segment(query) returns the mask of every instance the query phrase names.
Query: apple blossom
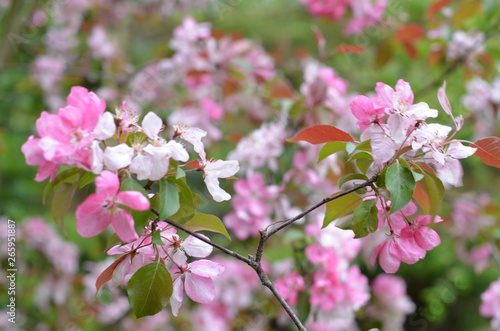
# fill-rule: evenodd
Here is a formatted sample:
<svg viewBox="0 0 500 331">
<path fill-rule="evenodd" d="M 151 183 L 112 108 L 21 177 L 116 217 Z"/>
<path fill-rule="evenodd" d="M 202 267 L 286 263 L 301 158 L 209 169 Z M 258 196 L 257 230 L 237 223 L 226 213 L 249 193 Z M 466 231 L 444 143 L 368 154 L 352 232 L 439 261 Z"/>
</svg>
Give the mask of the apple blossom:
<svg viewBox="0 0 500 331">
<path fill-rule="evenodd" d="M 228 161 L 218 160 L 213 161 L 207 160 L 202 164 L 202 168 L 204 173 L 204 181 L 210 194 L 211 194 L 215 201 L 219 202 L 231 199 L 231 196 L 219 186 L 219 178 L 225 178 L 230 177 L 236 174 L 239 170 L 239 166 L 238 161 L 232 160 Z"/>
</svg>

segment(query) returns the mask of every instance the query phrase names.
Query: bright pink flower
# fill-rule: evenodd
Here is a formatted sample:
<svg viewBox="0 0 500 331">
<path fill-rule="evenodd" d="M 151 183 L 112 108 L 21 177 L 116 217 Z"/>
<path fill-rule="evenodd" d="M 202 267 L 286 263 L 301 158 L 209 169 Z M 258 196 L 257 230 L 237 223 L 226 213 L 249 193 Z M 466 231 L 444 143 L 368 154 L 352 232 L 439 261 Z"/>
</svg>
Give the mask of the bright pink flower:
<svg viewBox="0 0 500 331">
<path fill-rule="evenodd" d="M 110 223 L 120 239 L 125 243 L 138 238 L 137 234 L 134 228 L 134 221 L 131 214 L 126 210 L 119 208 L 119 203 L 136 210 L 148 210 L 150 201 L 139 192 L 135 191 L 127 191 L 119 192 L 120 185 L 119 180 L 117 175 L 109 171 L 103 171 L 100 176 L 96 178 L 96 192 L 88 197 L 83 203 L 79 205 L 76 211 L 77 225 L 77 230 L 80 235 L 84 237 L 91 237 L 103 232 Z"/>
<path fill-rule="evenodd" d="M 285 300 L 288 300 L 288 303 L 292 305 L 296 305 L 298 301 L 298 292 L 302 291 L 305 287 L 304 284 L 304 280 L 302 276 L 295 271 L 293 271 L 288 273 L 283 277 L 279 279 L 274 283 L 276 287 Z"/>
<path fill-rule="evenodd" d="M 358 120 L 357 124 L 361 131 L 363 131 L 368 128 L 371 124 L 383 122 L 383 119 L 385 107 L 377 101 L 362 95 L 358 95 L 351 101 L 350 106 L 351 110 L 353 114 Z"/>
<path fill-rule="evenodd" d="M 500 279 L 492 283 L 491 283 L 487 290 L 481 295 L 481 300 L 482 302 L 479 311 L 482 316 L 487 317 L 493 318 L 491 324 L 493 330 L 499 330 L 500 326 Z"/>
<path fill-rule="evenodd" d="M 334 308 L 345 298 L 345 291 L 340 281 L 340 275 L 338 271 L 333 268 L 329 270 L 323 270 L 321 269 L 314 272 L 314 281 L 311 290 L 310 302 L 312 305 L 319 306 L 323 310 L 329 310 Z"/>
<path fill-rule="evenodd" d="M 404 262 L 408 264 L 413 264 L 425 256 L 425 250 L 424 250 L 416 244 L 412 237 L 407 234 L 403 236 L 393 233 L 375 249 L 370 260 L 371 264 L 374 264 L 378 256 L 380 266 L 387 273 L 395 273 L 399 268 L 401 262 Z"/>
<path fill-rule="evenodd" d="M 438 234 L 432 229 L 425 225 L 432 222 L 432 217 L 429 215 L 419 215 L 410 225 L 401 230 L 401 235 L 406 237 L 412 237 L 419 247 L 427 251 L 432 249 L 440 244 L 440 239 Z M 435 223 L 443 221 L 438 215 L 434 219 Z"/>
<path fill-rule="evenodd" d="M 215 298 L 215 289 L 213 281 L 213 278 L 221 274 L 224 270 L 224 266 L 209 260 L 198 260 L 184 266 L 178 267 L 175 264 L 170 272 L 174 276 L 173 293 L 170 300 L 173 315 L 177 316 L 183 300 L 183 288 L 185 288 L 187 295 L 194 301 L 201 303 L 209 303 Z M 184 283 L 182 282 L 182 278 L 184 278 Z"/>
<path fill-rule="evenodd" d="M 26 159 L 26 163 L 33 166 L 40 165 L 35 180 L 40 182 L 44 180 L 49 176 L 51 182 L 53 180 L 60 166 L 60 163 L 52 162 L 47 160 L 44 156 L 43 150 L 40 146 L 40 138 L 35 138 L 32 136 L 30 136 L 27 141 L 23 144 L 21 149 L 24 154 Z"/>
</svg>

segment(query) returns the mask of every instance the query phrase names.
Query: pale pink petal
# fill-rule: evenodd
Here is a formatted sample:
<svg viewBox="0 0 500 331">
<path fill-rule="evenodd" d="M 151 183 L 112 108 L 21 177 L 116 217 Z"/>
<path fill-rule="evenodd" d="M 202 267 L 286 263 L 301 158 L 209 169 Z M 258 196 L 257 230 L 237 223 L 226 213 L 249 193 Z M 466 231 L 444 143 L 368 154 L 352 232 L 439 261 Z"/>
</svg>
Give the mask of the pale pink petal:
<svg viewBox="0 0 500 331">
<path fill-rule="evenodd" d="M 119 209 L 111 216 L 111 221 L 113 228 L 120 239 L 124 242 L 129 242 L 138 238 L 137 232 L 134 227 L 134 221 L 132 216 L 129 212 L 125 210 Z"/>
<path fill-rule="evenodd" d="M 208 256 L 212 252 L 213 248 L 212 246 L 192 236 L 188 236 L 183 242 L 182 246 L 187 254 L 193 257 L 203 258 Z M 199 234 L 207 239 L 209 238 L 201 234 Z"/>
<path fill-rule="evenodd" d="M 132 209 L 142 211 L 149 209 L 150 203 L 148 199 L 141 193 L 137 191 L 122 191 L 117 194 L 117 202 L 131 208 Z"/>
<path fill-rule="evenodd" d="M 440 243 L 440 238 L 438 234 L 432 229 L 426 226 L 421 226 L 414 231 L 414 237 L 417 244 L 422 248 L 426 250 L 430 250 L 439 245 Z"/>
<path fill-rule="evenodd" d="M 377 82 L 375 90 L 376 94 L 377 100 L 384 104 L 387 108 L 388 107 L 392 108 L 392 102 L 394 91 L 395 93 L 394 89 L 387 85 L 381 82 Z"/>
<path fill-rule="evenodd" d="M 133 148 L 124 143 L 114 146 L 105 148 L 104 155 L 104 163 L 107 168 L 112 171 L 116 171 L 122 168 L 129 166 L 132 161 L 132 158 L 134 154 Z"/>
<path fill-rule="evenodd" d="M 182 305 L 183 297 L 183 284 L 182 279 L 183 278 L 179 277 L 174 281 L 173 286 L 173 292 L 171 297 L 170 298 L 170 302 L 173 316 L 177 316 L 179 311 L 179 310 Z"/>
<path fill-rule="evenodd" d="M 163 125 L 161 118 L 153 112 L 149 112 L 144 118 L 142 122 L 142 128 L 145 134 L 151 139 L 156 139 Z"/>
<path fill-rule="evenodd" d="M 203 277 L 215 277 L 222 273 L 225 269 L 223 265 L 209 260 L 200 260 L 192 262 L 189 266 L 190 266 L 190 271 L 194 274 L 196 274 Z"/>
<path fill-rule="evenodd" d="M 112 172 L 106 170 L 101 173 L 101 175 L 96 178 L 96 191 L 99 195 L 108 196 L 114 196 L 118 193 L 120 185 L 119 180 L 117 175 Z"/>
<path fill-rule="evenodd" d="M 92 237 L 104 231 L 109 224 L 111 216 L 103 207 L 103 197 L 96 194 L 91 194 L 84 202 L 78 206 L 76 211 L 77 227 L 77 232 L 83 237 Z"/>
<path fill-rule="evenodd" d="M 215 176 L 219 178 L 224 178 L 232 176 L 236 174 L 239 170 L 239 166 L 238 161 L 233 160 L 225 161 L 221 160 L 217 160 L 212 162 L 207 162 L 204 168 L 206 175 Z"/>
<path fill-rule="evenodd" d="M 210 303 L 214 299 L 215 295 L 215 288 L 212 279 L 208 277 L 204 277 L 197 275 L 193 273 L 187 273 L 185 279 L 185 286 L 186 294 L 194 301 L 201 303 Z"/>
<path fill-rule="evenodd" d="M 451 107 L 449 100 L 446 94 L 446 82 L 444 82 L 442 87 L 438 89 L 438 99 L 442 107 L 447 114 L 453 118 Z"/>
<path fill-rule="evenodd" d="M 148 154 L 142 153 L 140 153 L 134 157 L 131 163 L 129 168 L 131 172 L 136 174 L 138 180 L 142 180 L 149 179 L 153 165 L 152 158 L 152 156 Z"/>
<path fill-rule="evenodd" d="M 100 116 L 98 123 L 94 131 L 94 137 L 97 139 L 101 140 L 105 140 L 111 138 L 114 134 L 116 130 L 116 126 L 115 124 L 113 115 L 109 112 L 105 112 L 104 114 Z"/>
<path fill-rule="evenodd" d="M 461 159 L 466 158 L 472 155 L 476 152 L 477 148 L 469 147 L 463 145 L 462 143 L 454 141 L 455 142 L 450 143 L 448 149 L 447 148 L 446 154 L 456 159 Z"/>
<path fill-rule="evenodd" d="M 169 155 L 175 160 L 185 162 L 189 159 L 189 155 L 183 146 L 179 143 L 173 140 L 171 140 L 165 145 L 167 146 L 169 151 Z"/>
<path fill-rule="evenodd" d="M 400 261 L 397 256 L 397 254 L 391 251 L 391 248 L 394 249 L 394 245 L 385 245 L 381 247 L 379 258 L 379 263 L 383 270 L 387 273 L 394 273 L 398 270 L 400 265 Z"/>
<path fill-rule="evenodd" d="M 89 158 L 89 163 L 90 167 L 87 169 L 89 170 L 96 174 L 100 174 L 102 172 L 103 168 L 103 152 L 98 141 L 94 141 L 91 146 L 89 153 L 88 152 Z"/>
<path fill-rule="evenodd" d="M 227 193 L 227 192 L 220 188 L 218 178 L 213 176 L 205 176 L 204 181 L 210 194 L 211 194 L 214 200 L 218 202 L 229 200 L 231 197 L 231 195 Z"/>
<path fill-rule="evenodd" d="M 187 258 L 186 254 L 182 251 L 180 250 L 176 250 L 172 257 L 173 262 L 178 265 L 185 265 L 187 262 Z"/>
</svg>

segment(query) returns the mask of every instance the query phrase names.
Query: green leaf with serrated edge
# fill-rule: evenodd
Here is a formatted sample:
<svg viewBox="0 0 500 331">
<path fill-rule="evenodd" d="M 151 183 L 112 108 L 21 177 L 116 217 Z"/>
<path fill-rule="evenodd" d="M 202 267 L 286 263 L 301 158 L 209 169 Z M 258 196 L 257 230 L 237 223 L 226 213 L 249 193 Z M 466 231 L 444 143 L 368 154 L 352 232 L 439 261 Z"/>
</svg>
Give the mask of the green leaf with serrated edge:
<svg viewBox="0 0 500 331">
<path fill-rule="evenodd" d="M 386 189 L 390 192 L 391 202 L 391 214 L 401 209 L 407 205 L 410 201 L 413 195 L 415 187 L 415 180 L 411 170 L 404 166 L 400 162 L 396 162 L 387 168 L 385 177 Z"/>
<path fill-rule="evenodd" d="M 122 182 L 120 187 L 120 191 L 138 191 L 142 193 L 145 197 L 149 197 L 147 192 L 142 185 L 131 176 L 127 176 Z"/>
<path fill-rule="evenodd" d="M 378 210 L 376 204 L 377 199 L 364 200 L 359 207 L 354 210 L 352 224 L 353 222 L 352 229 L 355 234 L 355 238 L 361 238 L 367 236 L 368 234 L 376 231 L 378 227 Z"/>
<path fill-rule="evenodd" d="M 361 151 L 363 151 L 371 152 L 371 140 L 365 140 L 356 145 L 355 151 L 356 150 Z"/>
<path fill-rule="evenodd" d="M 338 186 L 340 187 L 345 183 L 352 180 L 360 180 L 367 181 L 368 179 L 368 177 L 366 175 L 362 174 L 356 174 L 356 173 L 354 174 L 346 175 L 339 180 Z"/>
<path fill-rule="evenodd" d="M 116 233 L 113 233 L 109 238 L 107 242 L 106 247 L 104 251 L 106 252 L 113 247 L 121 243 L 122 243 L 121 239 L 118 237 Z"/>
<path fill-rule="evenodd" d="M 53 190 L 57 189 L 58 186 L 65 182 L 66 182 L 74 176 L 80 173 L 84 173 L 84 170 L 79 168 L 71 168 L 66 170 L 65 170 L 60 173 L 55 177 L 53 181 L 48 183 L 44 190 L 42 200 L 44 204 L 45 204 L 48 193 Z"/>
<path fill-rule="evenodd" d="M 162 310 L 168 303 L 173 291 L 173 285 L 171 275 L 162 263 L 150 263 L 137 270 L 130 279 L 127 286 L 127 291 L 128 297 L 136 318 L 154 315 Z"/>
<path fill-rule="evenodd" d="M 355 143 L 351 142 L 347 142 L 346 146 L 346 150 L 348 154 L 350 154 L 355 150 L 357 145 Z"/>
<path fill-rule="evenodd" d="M 66 213 L 69 209 L 71 205 L 72 200 L 77 187 L 78 179 L 77 179 L 72 183 L 61 183 L 57 188 L 54 193 L 52 201 L 51 210 L 51 214 L 57 226 L 65 233 L 64 224 L 64 217 Z"/>
<path fill-rule="evenodd" d="M 229 241 L 231 238 L 225 227 L 223 223 L 217 216 L 213 215 L 206 214 L 200 213 L 196 213 L 191 219 L 184 224 L 184 226 L 193 231 L 208 231 L 223 234 Z"/>
<path fill-rule="evenodd" d="M 91 172 L 85 172 L 78 182 L 78 189 L 80 189 L 90 184 L 95 181 L 95 179 L 98 175 Z"/>
<path fill-rule="evenodd" d="M 334 220 L 350 213 L 357 207 L 359 206 L 362 200 L 359 196 L 353 193 L 349 193 L 349 194 L 342 196 L 331 201 L 326 204 L 326 211 L 325 216 L 323 222 L 323 229 L 327 226 Z"/>
<path fill-rule="evenodd" d="M 361 172 L 366 174 L 370 166 L 372 165 L 373 161 L 372 159 L 361 158 L 356 160 L 356 164 L 358 168 L 360 171 Z"/>
<path fill-rule="evenodd" d="M 319 153 L 318 160 L 318 162 L 322 161 L 322 160 L 331 155 L 339 151 L 341 151 L 345 150 L 347 142 L 341 142 L 337 141 L 339 142 L 330 142 L 325 144 L 321 149 Z"/>
<path fill-rule="evenodd" d="M 373 156 L 368 152 L 362 151 L 357 153 L 356 153 L 352 155 L 352 156 L 348 158 L 348 162 L 352 160 L 364 159 L 373 160 Z"/>
<path fill-rule="evenodd" d="M 161 231 L 155 231 L 153 235 L 152 242 L 154 244 L 160 245 L 163 246 L 165 245 L 161 239 Z"/>
<path fill-rule="evenodd" d="M 180 205 L 182 206 L 177 213 L 171 216 L 170 219 L 176 223 L 183 224 L 195 215 L 197 207 L 201 202 L 201 198 L 196 194 L 192 192 L 190 188 L 185 181 L 185 179 L 180 179 L 175 181 L 177 188 L 178 188 Z"/>
<path fill-rule="evenodd" d="M 186 176 L 185 171 L 180 167 L 177 168 L 176 179 L 178 179 L 182 178 Z"/>
<path fill-rule="evenodd" d="M 299 320 L 303 323 L 306 321 L 309 315 L 311 310 L 310 297 L 308 292 L 306 291 L 302 291 L 298 293 L 297 311 L 299 312 L 298 315 Z"/>
<path fill-rule="evenodd" d="M 162 178 L 160 181 L 160 209 L 159 211 L 160 215 L 160 219 L 164 219 L 169 217 L 173 215 L 179 211 L 180 207 L 179 193 L 177 187 L 174 183 L 169 180 Z"/>
<path fill-rule="evenodd" d="M 349 217 L 345 217 L 338 219 L 338 220 L 335 224 L 335 226 L 341 229 L 346 230 L 352 230 L 353 224 L 352 222 L 353 220 L 352 216 L 347 216 Z"/>
</svg>

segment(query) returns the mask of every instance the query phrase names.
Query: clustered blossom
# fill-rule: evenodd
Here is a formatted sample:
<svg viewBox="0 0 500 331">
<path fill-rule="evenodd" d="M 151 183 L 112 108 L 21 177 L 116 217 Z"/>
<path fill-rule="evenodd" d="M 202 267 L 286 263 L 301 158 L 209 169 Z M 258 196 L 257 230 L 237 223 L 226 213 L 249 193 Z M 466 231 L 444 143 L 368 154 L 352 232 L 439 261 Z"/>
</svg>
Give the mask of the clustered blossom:
<svg viewBox="0 0 500 331">
<path fill-rule="evenodd" d="M 180 307 L 182 306 L 184 289 L 189 297 L 196 302 L 205 303 L 211 302 L 215 296 L 214 278 L 221 274 L 224 270 L 224 266 L 218 263 L 204 259 L 188 262 L 188 257 L 204 258 L 211 254 L 213 247 L 198 239 L 190 236 L 184 239 L 178 236 L 175 229 L 162 222 L 158 222 L 154 226 L 152 222 L 137 239 L 125 245 L 117 245 L 108 250 L 109 255 L 123 254 L 123 258 L 113 271 L 112 281 L 117 285 L 125 285 L 134 273 L 143 266 L 161 259 L 172 275 L 173 282 L 173 294 L 170 300 L 173 315 L 177 317 Z M 154 244 L 152 240 L 153 229 L 160 232 L 160 237 L 163 245 Z"/>
<path fill-rule="evenodd" d="M 484 52 L 484 47 L 485 37 L 484 33 L 477 31 L 471 31 L 467 32 L 463 31 L 455 31 L 448 45 L 447 51 L 447 55 L 448 59 L 453 60 L 461 60 L 465 62 L 472 68 L 477 67 L 477 65 L 475 62 L 478 55 Z"/>
<path fill-rule="evenodd" d="M 426 251 L 431 250 L 440 244 L 440 239 L 438 234 L 426 224 L 442 222 L 442 220 L 438 215 L 433 218 L 429 215 L 419 215 L 412 221 L 408 221 L 408 217 L 416 213 L 417 209 L 416 205 L 412 202 L 399 211 L 386 217 L 386 206 L 388 202 L 384 201 L 385 202 L 377 204 L 379 211 L 379 226 L 383 226 L 387 218 L 387 226 L 389 230 L 386 240 L 376 247 L 371 258 L 371 263 L 374 264 L 378 256 L 380 266 L 386 273 L 395 273 L 399 268 L 401 262 L 409 264 L 414 264 L 425 257 Z"/>
<path fill-rule="evenodd" d="M 500 279 L 491 284 L 485 292 L 481 295 L 481 299 L 482 303 L 479 309 L 481 315 L 485 317 L 492 318 L 491 322 L 491 326 L 492 330 L 500 330 Z"/>
<path fill-rule="evenodd" d="M 236 194 L 232 201 L 233 211 L 228 214 L 224 217 L 224 222 L 227 227 L 232 230 L 237 237 L 243 240 L 251 236 L 259 236 L 259 230 L 263 229 L 271 223 L 271 218 L 276 200 L 280 191 L 279 187 L 275 185 L 265 186 L 265 181 L 264 176 L 260 173 L 255 173 L 244 179 L 240 179 L 235 182 L 234 187 Z"/>
<path fill-rule="evenodd" d="M 447 97 L 445 93 L 445 85 L 439 90 L 438 98 L 444 110 L 453 119 L 456 130 L 450 137 L 451 127 L 435 123 L 426 123 L 426 119 L 437 117 L 438 111 L 429 107 L 425 102 L 414 103 L 414 96 L 409 83 L 399 79 L 395 89 L 383 83 L 377 83 L 375 98 L 369 98 L 361 95 L 354 98 L 350 104 L 352 112 L 357 119 L 358 126 L 362 132 L 361 140 L 370 140 L 374 162 L 373 167 L 379 167 L 391 161 L 399 151 L 408 148 L 405 157 L 412 160 L 421 160 L 434 166 L 438 176 L 446 185 L 461 186 L 462 182 L 463 170 L 459 160 L 470 156 L 475 153 L 476 148 L 465 146 L 460 141 L 452 139 L 464 124 L 461 116 L 454 117 Z M 423 154 L 426 158 L 420 158 Z"/>
<path fill-rule="evenodd" d="M 403 330 L 406 315 L 412 313 L 415 309 L 415 305 L 407 295 L 406 292 L 406 285 L 403 279 L 397 276 L 381 274 L 374 279 L 371 286 L 374 298 L 373 303 L 367 306 L 367 314 L 373 319 L 382 321 L 383 326 L 382 331 L 394 331 Z"/>
<path fill-rule="evenodd" d="M 350 9 L 352 16 L 344 29 L 344 33 L 349 35 L 362 33 L 365 28 L 372 26 L 378 23 L 381 19 L 387 6 L 387 1 L 383 0 L 379 0 L 375 2 L 371 0 L 344 0 L 340 1 L 336 0 L 301 0 L 302 3 L 306 5 L 309 12 L 313 15 L 319 17 L 326 17 L 334 21 L 340 20 L 346 13 Z"/>
</svg>

